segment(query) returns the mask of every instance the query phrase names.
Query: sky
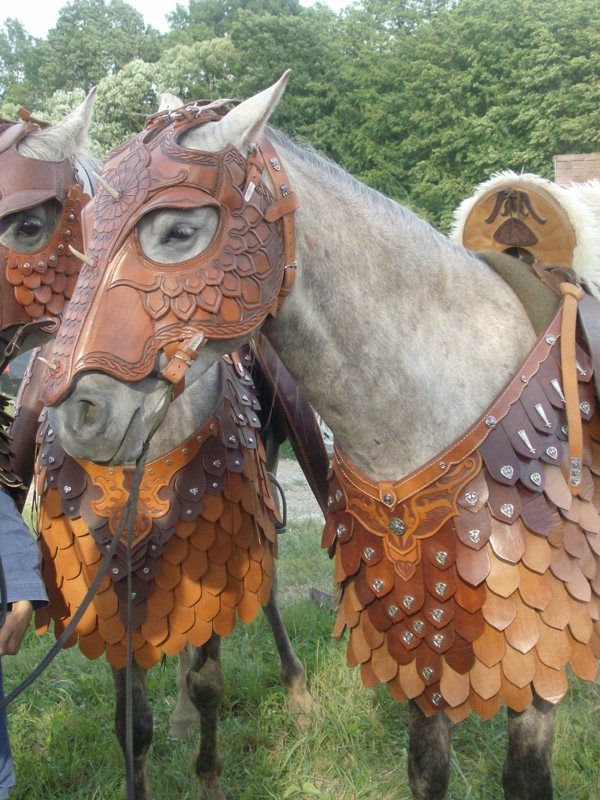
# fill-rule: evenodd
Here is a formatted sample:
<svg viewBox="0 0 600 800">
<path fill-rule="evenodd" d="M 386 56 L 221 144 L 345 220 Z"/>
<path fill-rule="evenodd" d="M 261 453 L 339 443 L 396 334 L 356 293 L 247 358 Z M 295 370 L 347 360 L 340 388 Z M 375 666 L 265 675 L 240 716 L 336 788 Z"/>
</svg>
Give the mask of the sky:
<svg viewBox="0 0 600 800">
<path fill-rule="evenodd" d="M 19 0 L 10 8 L 3 4 L 0 21 L 7 17 L 16 17 L 25 27 L 29 33 L 37 37 L 44 37 L 49 29 L 53 27 L 56 21 L 59 9 L 66 4 L 65 0 Z M 178 0 L 125 0 L 144 14 L 145 22 L 163 31 L 167 30 L 166 14 L 175 9 Z M 327 5 L 336 11 L 348 5 L 351 0 L 326 0 Z M 312 0 L 300 0 L 302 4 L 308 6 L 313 4 Z M 182 4 L 186 4 L 184 0 Z"/>
</svg>

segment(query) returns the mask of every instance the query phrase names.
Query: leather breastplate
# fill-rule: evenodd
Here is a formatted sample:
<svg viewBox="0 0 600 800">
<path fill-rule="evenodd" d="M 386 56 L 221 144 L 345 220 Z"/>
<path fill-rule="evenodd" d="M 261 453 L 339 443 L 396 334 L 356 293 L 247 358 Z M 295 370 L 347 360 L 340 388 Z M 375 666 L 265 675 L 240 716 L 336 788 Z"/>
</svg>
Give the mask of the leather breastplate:
<svg viewBox="0 0 600 800">
<path fill-rule="evenodd" d="M 600 575 L 600 502 L 594 492 L 600 476 L 600 427 L 590 358 L 581 340 L 577 345 L 580 409 L 583 422 L 584 455 L 579 496 L 573 497 L 562 472 L 567 466 L 567 433 L 559 351 L 560 311 L 508 386 L 480 419 L 444 453 L 399 482 L 374 482 L 354 468 L 338 447 L 334 453 L 328 517 L 322 543 L 335 559 L 335 574 L 342 593 L 336 632 L 349 628 L 348 663 L 360 666 L 365 686 L 386 683 L 395 700 L 414 699 L 426 716 L 442 709 L 456 722 L 473 710 L 486 719 L 495 714 L 501 702 L 519 712 L 531 704 L 533 691 L 550 702 L 558 702 L 567 691 L 566 664 L 582 679 L 593 680 L 596 673 L 595 657 L 600 657 L 599 617 Z"/>
<path fill-rule="evenodd" d="M 188 643 L 197 646 L 204 644 L 214 632 L 224 636 L 232 630 L 236 616 L 248 623 L 269 599 L 273 561 L 277 547 L 273 520 L 277 513 L 264 463 L 264 451 L 258 435 L 257 405 L 250 377 L 240 378 L 230 360 L 222 362 L 222 393 L 217 408 L 205 425 L 177 448 L 145 466 L 134 530 L 131 534 L 133 585 L 132 599 L 134 658 L 145 669 L 159 662 L 162 654 L 175 655 Z M 129 474 L 122 468 L 75 461 L 63 452 L 46 420 L 39 435 L 40 448 L 37 465 L 37 492 L 40 499 L 39 529 L 43 561 L 43 574 L 50 598 L 50 607 L 37 612 L 37 628 L 42 633 L 53 619 L 55 636 L 66 627 L 98 570 L 103 553 L 118 526 L 128 498 Z M 97 658 L 105 651 L 110 665 L 119 668 L 126 666 L 126 606 L 127 584 L 126 541 L 122 542 L 97 596 L 82 619 L 73 640 L 88 658 Z"/>
</svg>

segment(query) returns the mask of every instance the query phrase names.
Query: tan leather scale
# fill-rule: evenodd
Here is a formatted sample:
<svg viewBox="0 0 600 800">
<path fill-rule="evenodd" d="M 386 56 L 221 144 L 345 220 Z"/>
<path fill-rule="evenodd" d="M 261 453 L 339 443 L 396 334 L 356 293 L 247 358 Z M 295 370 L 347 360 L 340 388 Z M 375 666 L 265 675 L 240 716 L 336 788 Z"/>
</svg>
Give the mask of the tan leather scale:
<svg viewBox="0 0 600 800">
<path fill-rule="evenodd" d="M 56 368 L 49 377 L 45 398 L 50 405 L 57 402 L 68 390 L 75 375 L 85 370 L 99 370 L 128 381 L 142 380 L 153 370 L 158 352 L 173 343 L 180 345 L 164 374 L 176 384 L 206 339 L 231 339 L 256 330 L 268 314 L 275 314 L 282 297 L 290 290 L 294 272 L 293 212 L 297 201 L 290 189 L 281 164 L 265 139 L 253 147 L 247 159 L 231 145 L 216 153 L 187 149 L 179 144 L 182 135 L 192 128 L 223 117 L 231 107 L 231 100 L 198 104 L 150 118 L 147 129 L 109 154 L 102 173 L 100 189 L 85 211 L 86 254 L 94 264 L 85 264 L 54 347 L 53 360 Z M 157 264 L 142 253 L 135 227 L 142 216 L 155 208 L 197 208 L 205 205 L 217 209 L 219 216 L 218 230 L 208 248 L 197 256 L 179 264 Z M 276 189 L 274 197 L 261 178 L 266 168 Z"/>
<path fill-rule="evenodd" d="M 67 159 L 61 162 L 51 162 L 25 157 L 18 152 L 17 145 L 25 137 L 46 124 L 27 121 L 17 123 L 0 120 L 0 219 L 54 198 L 62 204 L 61 218 L 51 239 L 39 252 L 26 254 L 9 251 L 0 244 L 0 275 L 1 287 L 0 330 L 41 318 L 60 316 L 73 292 L 81 262 L 69 251 L 69 245 L 82 249 L 81 215 L 83 207 L 89 199 L 81 190 L 72 162 Z"/>
<path fill-rule="evenodd" d="M 427 716 L 442 710 L 456 722 L 473 710 L 484 719 L 496 714 L 501 702 L 518 712 L 530 705 L 534 693 L 555 704 L 567 691 L 567 665 L 580 678 L 593 681 L 600 652 L 600 516 L 597 490 L 600 483 L 600 428 L 591 358 L 582 337 L 575 338 L 578 289 L 571 287 L 549 327 L 544 331 L 518 372 L 479 420 L 447 450 L 399 482 L 375 482 L 357 470 L 339 448 L 335 450 L 323 544 L 335 559 L 335 575 L 343 593 L 335 632 L 349 628 L 348 664 L 359 665 L 365 686 L 385 683 L 395 700 L 413 699 Z M 580 445 L 579 476 L 573 474 L 573 461 Z"/>
<path fill-rule="evenodd" d="M 134 529 L 130 531 L 132 550 L 132 615 L 134 660 L 146 669 L 157 663 L 163 654 L 176 655 L 187 643 L 200 647 L 214 632 L 224 636 L 232 630 L 236 617 L 248 623 L 269 599 L 274 557 L 277 551 L 274 519 L 278 517 L 265 466 L 265 453 L 259 438 L 258 405 L 248 373 L 243 378 L 229 356 L 221 364 L 221 397 L 210 420 L 191 437 L 144 468 Z M 59 635 L 76 611 L 99 568 L 105 550 L 118 527 L 128 501 L 131 475 L 125 468 L 75 461 L 65 453 L 44 418 L 40 433 L 36 485 L 40 500 L 39 529 L 44 575 L 50 606 L 37 612 L 37 631 L 44 632 L 53 621 L 55 635 Z M 124 536 L 105 579 L 78 626 L 72 641 L 90 659 L 105 654 L 113 667 L 124 668 L 126 661 L 127 570 L 126 540 Z"/>
</svg>

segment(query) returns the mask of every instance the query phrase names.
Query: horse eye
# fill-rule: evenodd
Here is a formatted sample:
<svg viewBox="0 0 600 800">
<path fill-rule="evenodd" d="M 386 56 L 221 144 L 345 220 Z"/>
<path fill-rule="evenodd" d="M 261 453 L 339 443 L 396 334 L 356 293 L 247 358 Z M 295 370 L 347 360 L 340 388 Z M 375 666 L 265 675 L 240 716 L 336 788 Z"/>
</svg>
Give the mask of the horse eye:
<svg viewBox="0 0 600 800">
<path fill-rule="evenodd" d="M 178 225 L 177 227 L 170 229 L 167 235 L 167 240 L 172 240 L 183 241 L 187 240 L 191 238 L 195 232 L 195 228 L 191 226 L 187 225 Z"/>
<path fill-rule="evenodd" d="M 37 235 L 40 231 L 42 227 L 41 220 L 34 218 L 26 218 L 21 224 L 19 229 L 25 236 L 32 237 Z"/>
</svg>

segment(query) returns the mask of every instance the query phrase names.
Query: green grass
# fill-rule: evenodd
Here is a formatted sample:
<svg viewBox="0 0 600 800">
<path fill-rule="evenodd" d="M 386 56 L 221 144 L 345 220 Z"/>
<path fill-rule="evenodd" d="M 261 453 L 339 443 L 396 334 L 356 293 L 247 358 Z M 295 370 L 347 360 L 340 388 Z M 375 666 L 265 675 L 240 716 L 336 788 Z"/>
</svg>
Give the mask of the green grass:
<svg viewBox="0 0 600 800">
<path fill-rule="evenodd" d="M 367 691 L 360 686 L 358 674 L 345 666 L 344 644 L 331 640 L 332 614 L 310 604 L 306 598 L 310 585 L 328 591 L 331 584 L 330 563 L 319 547 L 320 525 L 311 521 L 291 525 L 281 540 L 280 593 L 285 619 L 297 652 L 307 666 L 312 694 L 320 709 L 306 731 L 298 732 L 286 711 L 285 694 L 279 682 L 276 651 L 263 616 L 252 626 L 239 625 L 223 646 L 226 693 L 220 729 L 220 749 L 225 762 L 223 786 L 229 800 L 306 800 L 314 797 L 329 800 L 410 800 L 406 771 L 407 707 L 393 702 L 385 690 Z M 9 718 L 19 783 L 12 800 L 117 800 L 124 797 L 123 760 L 112 730 L 113 706 L 112 681 L 106 662 L 87 662 L 75 648 L 62 653 L 46 673 L 13 707 Z M 559 708 L 554 762 L 556 800 L 597 800 L 600 796 L 600 684 L 588 685 L 573 681 L 571 691 Z M 175 703 L 175 659 L 158 668 L 149 673 L 149 696 L 154 707 L 155 737 L 149 760 L 155 800 L 190 800 L 199 796 L 192 766 L 195 742 L 168 739 L 168 720 Z M 501 800 L 499 781 L 506 743 L 505 717 L 502 713 L 486 724 L 473 717 L 455 729 L 449 800 Z M 17 659 L 2 659 L 8 687 L 12 686 L 35 666 L 50 646 L 50 638 L 30 635 Z"/>
</svg>

